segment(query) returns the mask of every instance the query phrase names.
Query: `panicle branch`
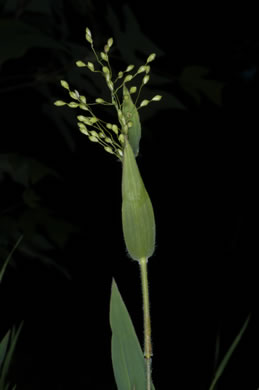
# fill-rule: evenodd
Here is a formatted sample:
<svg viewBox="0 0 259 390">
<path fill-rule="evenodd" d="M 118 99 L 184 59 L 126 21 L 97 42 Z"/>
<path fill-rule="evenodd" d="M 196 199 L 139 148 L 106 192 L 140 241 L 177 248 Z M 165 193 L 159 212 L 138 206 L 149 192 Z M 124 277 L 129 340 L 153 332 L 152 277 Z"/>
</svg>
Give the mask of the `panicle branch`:
<svg viewBox="0 0 259 390">
<path fill-rule="evenodd" d="M 94 73 L 100 73 L 104 78 L 111 95 L 111 101 L 106 101 L 100 97 L 96 98 L 95 102 L 89 103 L 84 95 L 82 95 L 76 90 L 72 90 L 67 81 L 63 80 L 60 81 L 61 86 L 68 91 L 69 96 L 73 99 L 69 103 L 62 100 L 54 101 L 56 106 L 66 106 L 87 111 L 87 116 L 83 115 L 77 115 L 77 124 L 80 131 L 87 136 L 91 142 L 99 143 L 107 152 L 115 155 L 122 160 L 125 138 L 128 134 L 129 129 L 134 128 L 134 121 L 129 113 L 129 118 L 125 118 L 125 109 L 126 101 L 129 97 L 124 94 L 121 100 L 119 93 L 121 89 L 125 90 L 126 84 L 131 82 L 137 76 L 144 73 L 140 87 L 133 85 L 128 88 L 129 95 L 134 95 L 137 91 L 137 96 L 133 104 L 135 111 L 147 105 L 151 102 L 161 100 L 162 96 L 158 95 L 154 96 L 151 100 L 144 99 L 137 108 L 137 103 L 142 89 L 150 80 L 150 64 L 156 57 L 155 53 L 150 54 L 147 59 L 145 64 L 140 66 L 134 73 L 135 65 L 129 64 L 124 71 L 119 71 L 116 78 L 113 81 L 113 74 L 109 59 L 109 52 L 113 45 L 113 38 L 109 38 L 104 46 L 103 51 L 98 55 L 95 49 L 92 34 L 88 26 L 85 31 L 85 38 L 90 45 L 96 59 L 97 67 L 92 61 L 85 62 L 81 60 L 76 61 L 76 66 L 80 68 L 84 67 Z M 117 113 L 118 124 L 114 124 L 108 123 L 96 117 L 91 108 L 94 105 L 114 106 Z"/>
</svg>

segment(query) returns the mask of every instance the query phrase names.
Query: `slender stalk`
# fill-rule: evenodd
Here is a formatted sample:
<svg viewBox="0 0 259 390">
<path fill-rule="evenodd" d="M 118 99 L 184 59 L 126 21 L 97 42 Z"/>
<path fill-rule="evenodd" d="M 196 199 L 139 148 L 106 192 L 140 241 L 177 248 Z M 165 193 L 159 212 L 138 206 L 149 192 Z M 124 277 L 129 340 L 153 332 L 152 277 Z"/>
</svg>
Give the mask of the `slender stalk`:
<svg viewBox="0 0 259 390">
<path fill-rule="evenodd" d="M 143 304 L 144 326 L 144 355 L 146 362 L 146 370 L 147 386 L 147 390 L 151 390 L 151 362 L 152 356 L 151 329 L 150 309 L 149 298 L 148 281 L 147 262 L 147 258 L 143 257 L 139 261 L 141 273 L 141 279 L 143 299 Z"/>
</svg>

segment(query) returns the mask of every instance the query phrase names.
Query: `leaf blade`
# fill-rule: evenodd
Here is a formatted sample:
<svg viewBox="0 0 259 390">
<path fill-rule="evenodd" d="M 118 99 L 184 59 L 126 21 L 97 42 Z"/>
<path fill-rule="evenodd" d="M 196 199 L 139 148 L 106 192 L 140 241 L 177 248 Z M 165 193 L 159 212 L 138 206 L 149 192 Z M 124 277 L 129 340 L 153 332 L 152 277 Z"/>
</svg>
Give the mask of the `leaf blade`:
<svg viewBox="0 0 259 390">
<path fill-rule="evenodd" d="M 250 319 L 250 315 L 249 315 L 243 325 L 241 329 L 229 348 L 221 362 L 218 367 L 215 374 L 211 384 L 209 388 L 209 390 L 213 390 L 214 389 L 216 384 L 223 373 L 224 370 L 226 366 L 229 361 L 231 356 L 239 343 L 248 325 Z"/>
<path fill-rule="evenodd" d="M 142 390 L 146 388 L 146 383 L 145 360 L 129 314 L 120 294 L 115 280 L 113 278 L 112 285 L 110 308 L 110 323 L 112 331 L 112 361 L 115 378 L 118 390 Z M 153 384 L 151 390 L 155 390 Z"/>
<path fill-rule="evenodd" d="M 23 235 L 21 235 L 18 239 L 11 251 L 7 257 L 0 271 L 0 283 L 2 282 L 3 276 L 6 268 L 13 254 L 19 245 L 23 238 Z"/>
<path fill-rule="evenodd" d="M 8 344 L 9 342 L 10 334 L 10 330 L 7 331 L 7 332 L 0 342 L 0 372 L 1 374 L 1 370 L 2 364 L 5 358 Z"/>
<path fill-rule="evenodd" d="M 137 156 L 139 152 L 139 145 L 141 137 L 141 125 L 138 111 L 136 107 L 131 98 L 131 96 L 126 86 L 124 84 L 123 91 L 123 99 L 122 112 L 127 122 L 130 121 L 132 125 L 128 130 L 128 136 L 130 144 L 133 150 L 135 156 Z"/>
<path fill-rule="evenodd" d="M 10 330 L 7 333 L 7 342 L 8 346 L 5 352 L 4 358 L 2 363 L 0 375 L 0 389 L 6 389 L 10 386 L 6 382 L 6 380 L 15 349 L 19 335 L 21 331 L 23 325 L 23 321 L 16 330 L 15 326 Z"/>
</svg>

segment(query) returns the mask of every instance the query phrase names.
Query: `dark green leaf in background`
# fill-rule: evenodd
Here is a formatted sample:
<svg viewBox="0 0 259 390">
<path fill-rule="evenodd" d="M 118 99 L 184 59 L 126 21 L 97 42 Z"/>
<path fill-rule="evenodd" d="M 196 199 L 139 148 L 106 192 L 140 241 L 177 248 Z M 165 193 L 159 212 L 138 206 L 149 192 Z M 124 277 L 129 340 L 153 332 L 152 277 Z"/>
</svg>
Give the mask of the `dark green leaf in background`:
<svg viewBox="0 0 259 390">
<path fill-rule="evenodd" d="M 211 384 L 209 388 L 209 390 L 214 390 L 217 383 L 222 374 L 226 367 L 232 355 L 239 343 L 248 325 L 250 319 L 250 315 L 249 315 L 238 334 L 229 348 L 218 367 L 216 371 L 213 379 Z"/>
<path fill-rule="evenodd" d="M 122 20 L 118 18 L 115 12 L 111 6 L 108 7 L 107 19 L 109 24 L 113 31 L 113 35 L 116 39 L 116 44 L 120 51 L 120 55 L 123 60 L 128 64 L 139 64 L 140 60 L 136 53 L 143 53 L 146 57 L 151 53 L 155 52 L 159 56 L 164 54 L 164 52 L 156 46 L 156 44 L 149 39 L 147 35 L 142 32 L 141 27 L 137 19 L 127 3 L 122 5 L 123 16 Z"/>
<path fill-rule="evenodd" d="M 9 389 L 9 384 L 7 381 L 7 377 L 14 352 L 20 332 L 22 328 L 23 324 L 22 322 L 18 328 L 17 330 L 14 326 L 11 330 L 9 330 L 1 341 L 0 344 L 0 390 L 5 390 Z"/>
<path fill-rule="evenodd" d="M 18 239 L 13 248 L 7 257 L 3 264 L 4 265 L 0 264 L 0 284 L 2 281 L 2 279 L 6 268 L 14 252 L 17 248 L 22 240 L 23 236 L 22 234 Z M 0 354 L 0 367 L 1 365 L 1 352 Z"/>
<path fill-rule="evenodd" d="M 43 33 L 39 31 L 35 28 L 25 23 L 18 20 L 10 19 L 0 19 L 0 64 L 7 60 L 21 57 L 30 49 L 34 47 L 41 48 L 49 48 L 57 50 L 66 50 L 65 47 L 55 40 Z"/>
<path fill-rule="evenodd" d="M 9 153 L 5 154 L 1 154 L 0 157 L 1 169 L 1 173 L 7 172 L 11 176 L 14 181 L 27 187 L 32 184 L 35 184 L 47 176 L 53 176 L 57 178 L 57 179 L 61 179 L 60 175 L 53 169 L 49 167 L 43 163 L 31 157 L 15 153 Z"/>
<path fill-rule="evenodd" d="M 5 0 L 4 12 L 13 12 L 13 13 L 17 11 L 17 9 L 21 8 L 24 10 L 22 11 L 27 11 L 41 13 L 48 15 L 50 15 L 51 11 L 51 7 L 50 6 L 51 0 L 37 1 L 39 0 L 27 0 L 23 1 L 11 0 Z"/>
<path fill-rule="evenodd" d="M 209 72 L 208 68 L 201 66 L 186 66 L 183 70 L 179 79 L 180 84 L 185 91 L 194 98 L 197 103 L 200 104 L 202 94 L 210 100 L 215 104 L 221 105 L 222 101 L 222 89 L 224 85 L 221 81 L 206 78 Z"/>
<path fill-rule="evenodd" d="M 0 374 L 1 372 L 2 364 L 3 364 L 6 353 L 9 340 L 10 334 L 11 331 L 9 329 L 3 338 L 0 343 Z"/>
</svg>

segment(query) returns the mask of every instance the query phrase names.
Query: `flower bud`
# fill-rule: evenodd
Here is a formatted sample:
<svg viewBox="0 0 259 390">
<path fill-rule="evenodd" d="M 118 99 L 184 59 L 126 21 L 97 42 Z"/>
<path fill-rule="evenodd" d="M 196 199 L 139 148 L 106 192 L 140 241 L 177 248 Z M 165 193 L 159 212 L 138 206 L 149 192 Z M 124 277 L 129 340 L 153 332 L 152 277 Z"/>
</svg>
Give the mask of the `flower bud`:
<svg viewBox="0 0 259 390">
<path fill-rule="evenodd" d="M 120 134 L 118 138 L 119 142 L 123 145 L 125 141 L 125 138 L 123 134 Z"/>
<path fill-rule="evenodd" d="M 70 108 L 76 108 L 80 105 L 79 104 L 75 102 L 71 102 L 67 104 Z"/>
<path fill-rule="evenodd" d="M 147 63 L 149 63 L 153 61 L 155 59 L 156 55 L 157 54 L 153 53 L 151 54 L 150 54 L 147 60 Z"/>
<path fill-rule="evenodd" d="M 100 54 L 102 59 L 107 62 L 108 62 L 108 55 L 106 53 L 102 52 Z"/>
<path fill-rule="evenodd" d="M 77 96 L 76 92 L 72 91 L 70 91 L 69 94 L 72 99 L 78 100 L 78 96 Z"/>
<path fill-rule="evenodd" d="M 86 104 L 86 97 L 81 95 L 79 97 L 80 102 Z M 75 92 L 77 92 L 76 90 Z"/>
<path fill-rule="evenodd" d="M 76 66 L 79 67 L 86 67 L 86 65 L 83 61 L 79 60 L 77 61 L 76 62 Z"/>
<path fill-rule="evenodd" d="M 132 86 L 130 89 L 129 93 L 130 91 L 130 95 L 131 94 L 135 93 L 137 91 L 137 87 L 136 86 Z"/>
<path fill-rule="evenodd" d="M 148 74 L 149 73 L 151 68 L 150 67 L 148 64 L 146 67 L 146 74 Z"/>
<path fill-rule="evenodd" d="M 118 135 L 118 126 L 115 124 L 113 124 L 111 129 L 112 129 L 113 132 Z"/>
<path fill-rule="evenodd" d="M 99 139 L 94 136 L 92 134 L 90 137 L 89 135 L 89 140 L 92 142 L 100 142 L 97 140 Z"/>
<path fill-rule="evenodd" d="M 131 75 L 127 75 L 124 80 L 124 83 L 131 81 L 133 76 Z"/>
<path fill-rule="evenodd" d="M 140 67 L 137 72 L 137 74 L 141 73 L 146 71 L 146 67 L 147 66 L 144 65 L 140 66 Z"/>
<path fill-rule="evenodd" d="M 85 36 L 87 41 L 91 44 L 93 43 L 92 36 L 91 32 L 89 28 L 86 28 L 86 32 Z"/>
<path fill-rule="evenodd" d="M 108 67 L 104 66 L 103 65 L 102 70 L 104 74 L 109 74 L 110 72 Z"/>
<path fill-rule="evenodd" d="M 94 71 L 95 70 L 94 65 L 92 62 L 88 61 L 87 66 L 89 70 Z"/>
<path fill-rule="evenodd" d="M 95 99 L 96 103 L 103 104 L 101 103 L 105 103 L 105 102 L 102 98 L 97 98 Z"/>
<path fill-rule="evenodd" d="M 95 130 L 91 130 L 93 131 L 90 131 L 90 134 L 95 137 L 98 138 L 98 134 Z"/>
<path fill-rule="evenodd" d="M 135 66 L 134 65 L 130 65 L 126 68 L 125 72 L 128 72 L 132 70 L 132 68 L 133 70 Z"/>
<path fill-rule="evenodd" d="M 104 149 L 106 151 L 109 153 L 114 154 L 114 153 L 111 147 L 107 146 L 105 146 Z"/>
<path fill-rule="evenodd" d="M 145 75 L 145 77 L 143 79 L 143 83 L 144 85 L 147 84 L 148 80 L 149 82 L 150 76 L 149 75 Z"/>
<path fill-rule="evenodd" d="M 148 106 L 147 105 L 149 104 L 149 100 L 145 99 L 141 102 L 140 107 Z"/>
<path fill-rule="evenodd" d="M 88 107 L 83 103 L 82 103 L 79 105 L 80 109 L 84 110 L 89 111 Z"/>
<path fill-rule="evenodd" d="M 58 100 L 54 102 L 54 105 L 59 106 L 63 106 L 67 104 L 66 102 L 59 100 Z"/>
<path fill-rule="evenodd" d="M 81 132 L 84 134 L 89 136 L 89 133 L 86 127 L 83 123 L 79 122 L 77 123 L 80 131 Z"/>
<path fill-rule="evenodd" d="M 69 90 L 69 84 L 64 80 L 60 80 L 60 83 L 62 87 L 68 90 Z"/>
<path fill-rule="evenodd" d="M 114 90 L 114 86 L 112 82 L 112 81 L 105 79 L 107 80 L 107 84 L 108 88 L 112 91 Z"/>
<path fill-rule="evenodd" d="M 161 95 L 157 95 L 155 96 L 150 100 L 155 101 L 159 101 L 163 98 L 162 97 Z"/>
<path fill-rule="evenodd" d="M 112 37 L 108 39 L 107 43 L 109 47 L 110 49 L 113 44 L 113 38 Z"/>
</svg>

